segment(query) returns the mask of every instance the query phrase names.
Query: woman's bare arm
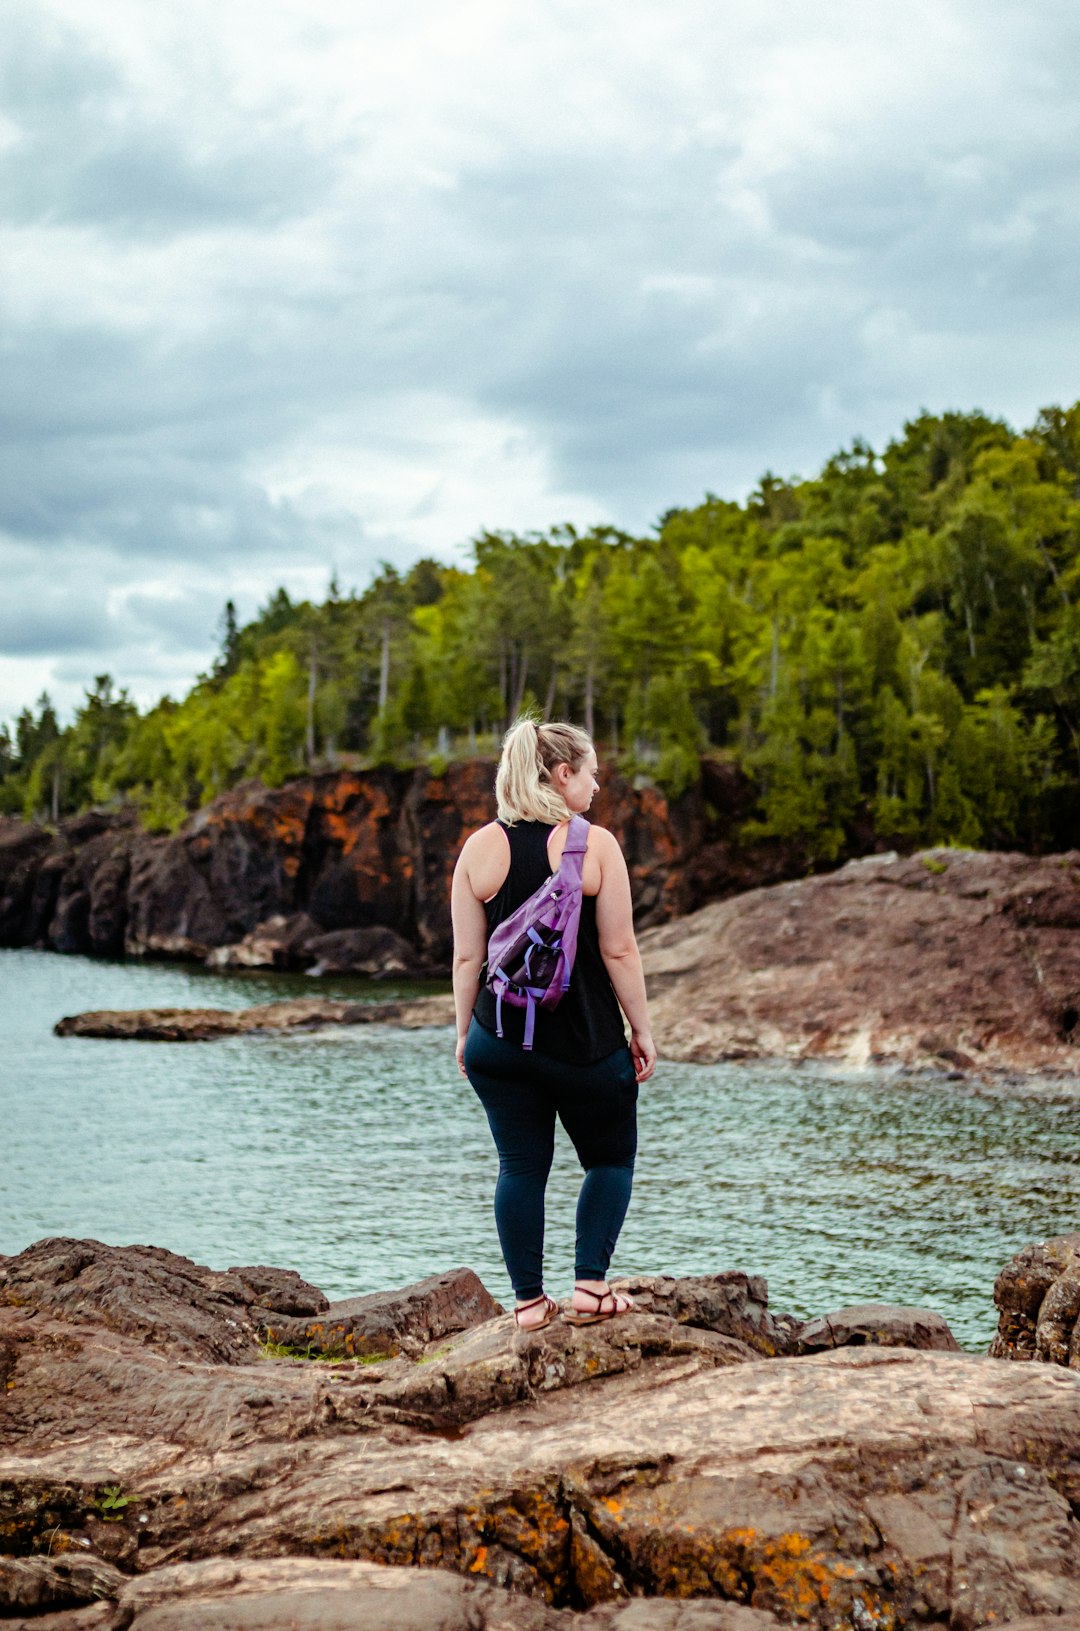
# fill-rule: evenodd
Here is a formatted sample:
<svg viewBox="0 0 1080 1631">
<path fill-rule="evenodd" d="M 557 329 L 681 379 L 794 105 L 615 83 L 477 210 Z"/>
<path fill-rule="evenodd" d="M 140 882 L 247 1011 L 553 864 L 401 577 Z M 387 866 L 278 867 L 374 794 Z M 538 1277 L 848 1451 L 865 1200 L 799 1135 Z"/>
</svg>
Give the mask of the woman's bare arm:
<svg viewBox="0 0 1080 1631">
<path fill-rule="evenodd" d="M 476 846 L 473 840 L 481 835 L 476 833 L 463 847 L 453 874 L 451 902 L 454 947 L 453 962 L 453 983 L 457 1036 L 456 1054 L 459 1070 L 464 1074 L 463 1051 L 478 987 L 479 975 L 486 956 L 487 940 L 486 916 L 482 902 L 475 894 L 469 873 L 469 868 Z"/>
<path fill-rule="evenodd" d="M 597 897 L 596 918 L 601 954 L 617 997 L 631 1027 L 631 1046 L 639 1081 L 646 1081 L 655 1070 L 656 1056 L 648 1015 L 645 982 L 633 924 L 632 902 L 628 872 L 621 849 L 613 834 L 602 828 L 594 828 L 594 840 L 601 865 L 601 884 Z"/>
</svg>

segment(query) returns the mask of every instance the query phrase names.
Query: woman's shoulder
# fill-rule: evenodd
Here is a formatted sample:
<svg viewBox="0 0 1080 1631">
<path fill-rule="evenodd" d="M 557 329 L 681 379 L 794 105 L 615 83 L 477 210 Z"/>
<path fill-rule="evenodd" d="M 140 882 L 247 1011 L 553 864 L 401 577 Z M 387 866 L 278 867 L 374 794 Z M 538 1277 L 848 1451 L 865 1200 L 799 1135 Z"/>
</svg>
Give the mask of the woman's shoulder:
<svg viewBox="0 0 1080 1631">
<path fill-rule="evenodd" d="M 617 837 L 611 830 L 595 823 L 589 822 L 588 848 L 593 849 L 599 854 L 613 850 L 622 850 Z"/>
<path fill-rule="evenodd" d="M 488 823 L 472 832 L 462 846 L 461 855 L 480 855 L 506 847 L 507 839 L 507 829 L 502 822 L 496 820 Z"/>
<path fill-rule="evenodd" d="M 506 830 L 498 821 L 487 824 L 470 835 L 462 846 L 455 871 L 455 877 L 466 879 L 469 887 L 478 900 L 485 901 L 496 893 L 505 877 L 510 863 L 510 848 Z"/>
</svg>

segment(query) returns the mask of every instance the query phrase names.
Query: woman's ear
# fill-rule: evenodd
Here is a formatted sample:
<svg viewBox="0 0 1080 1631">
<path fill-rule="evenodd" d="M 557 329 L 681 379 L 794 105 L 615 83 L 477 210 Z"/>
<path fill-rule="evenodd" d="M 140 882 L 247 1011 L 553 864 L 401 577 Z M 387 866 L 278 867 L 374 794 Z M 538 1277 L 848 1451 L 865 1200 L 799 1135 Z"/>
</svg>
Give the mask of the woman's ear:
<svg viewBox="0 0 1080 1631">
<path fill-rule="evenodd" d="M 555 780 L 558 787 L 563 788 L 566 786 L 573 773 L 569 764 L 565 762 L 560 762 L 555 767 Z"/>
</svg>

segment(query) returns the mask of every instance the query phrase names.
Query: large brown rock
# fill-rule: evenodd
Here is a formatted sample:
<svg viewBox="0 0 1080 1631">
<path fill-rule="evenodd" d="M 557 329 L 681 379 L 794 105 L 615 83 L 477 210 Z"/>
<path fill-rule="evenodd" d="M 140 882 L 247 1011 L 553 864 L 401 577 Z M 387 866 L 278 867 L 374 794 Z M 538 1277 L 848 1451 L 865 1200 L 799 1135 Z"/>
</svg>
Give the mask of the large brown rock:
<svg viewBox="0 0 1080 1631">
<path fill-rule="evenodd" d="M 206 957 L 207 966 L 214 968 L 230 968 L 247 967 L 289 969 L 306 966 L 304 950 L 306 943 L 323 932 L 305 911 L 288 916 L 278 913 L 258 925 L 239 941 L 233 944 L 215 947 Z"/>
<path fill-rule="evenodd" d="M 752 1279 L 716 1275 L 686 1287 L 659 1279 L 638 1289 L 688 1318 L 645 1309 L 596 1326 L 519 1333 L 505 1314 L 380 1365 L 213 1355 L 228 1293 L 240 1320 L 257 1318 L 255 1297 L 295 1297 L 297 1287 L 261 1268 L 215 1276 L 170 1255 L 106 1259 L 103 1247 L 79 1270 L 77 1243 L 45 1242 L 9 1261 L 0 1314 L 0 1549 L 13 1561 L 0 1576 L 10 1615 L 31 1602 L 65 1631 L 251 1626 L 401 1624 L 416 1610 L 432 1625 L 558 1627 L 557 1611 L 589 1609 L 584 1625 L 631 1631 L 765 1631 L 770 1623 L 856 1631 L 937 1623 L 964 1631 L 1025 1616 L 1080 1612 L 1080 1378 L 1057 1366 L 1022 1367 L 959 1353 L 870 1346 L 769 1358 L 737 1338 L 690 1320 L 732 1320 L 761 1337 L 766 1304 Z M 127 1301 L 143 1275 L 154 1306 L 139 1318 Z M 186 1299 L 194 1309 L 179 1345 L 173 1331 Z M 121 1299 L 109 1298 L 105 1269 L 110 1261 Z"/>
<path fill-rule="evenodd" d="M 400 977 L 421 978 L 444 971 L 424 965 L 413 947 L 391 928 L 377 927 L 323 931 L 305 911 L 288 917 L 279 914 L 258 925 L 238 943 L 214 948 L 204 960 L 212 968 L 263 967 L 304 970 L 311 975 L 352 974 L 376 978 Z"/>
<path fill-rule="evenodd" d="M 256 1295 L 237 1274 L 215 1272 L 167 1250 L 151 1246 L 112 1247 L 97 1241 L 49 1238 L 6 1260 L 0 1271 L 0 1307 L 21 1312 L 23 1319 L 52 1314 L 67 1322 L 93 1324 L 178 1357 L 229 1364 L 257 1354 L 257 1332 L 248 1310 Z"/>
<path fill-rule="evenodd" d="M 767 1284 L 761 1276 L 748 1276 L 738 1271 L 725 1271 L 717 1274 L 693 1277 L 637 1276 L 621 1280 L 618 1285 L 630 1293 L 638 1311 L 661 1314 L 681 1324 L 717 1332 L 744 1344 L 749 1350 L 768 1357 L 798 1351 L 801 1322 L 788 1315 L 777 1315 L 769 1310 Z"/>
<path fill-rule="evenodd" d="M 831 1314 L 803 1322 L 797 1332 L 797 1352 L 809 1353 L 838 1348 L 872 1345 L 950 1352 L 961 1351 L 947 1323 L 940 1315 L 923 1309 L 888 1304 L 864 1304 L 846 1307 Z"/>
<path fill-rule="evenodd" d="M 470 1580 L 429 1569 L 390 1568 L 363 1562 L 305 1558 L 237 1559 L 167 1565 L 118 1586 L 113 1602 L 20 1623 L 44 1631 L 228 1631 L 777 1631 L 774 1616 L 733 1604 L 630 1600 L 602 1605 L 584 1613 L 553 1609 L 540 1600 L 511 1595 L 483 1579 Z M 62 1586 L 62 1570 L 54 1565 L 34 1572 L 44 1578 L 51 1572 Z"/>
<path fill-rule="evenodd" d="M 52 837 L 41 828 L 5 817 L 0 817 L 0 945 L 16 945 L 28 943 L 28 933 L 32 918 L 35 887 L 40 868 L 52 845 Z"/>
<path fill-rule="evenodd" d="M 751 891 L 650 931 L 641 938 L 656 1040 L 664 1057 L 702 1062 L 770 1056 L 842 1060 L 856 1065 L 889 1060 L 959 1069 L 1080 1070 L 1080 851 L 1046 858 L 938 849 L 906 858 L 870 857 L 825 875 Z"/>
<path fill-rule="evenodd" d="M 1035 1360 L 1063 1365 L 1080 1372 L 1080 1233 L 1052 1238 L 1026 1246 L 1003 1267 L 995 1281 L 994 1300 L 999 1312 L 999 1325 L 988 1352 L 994 1357 L 1026 1361 Z"/>
<path fill-rule="evenodd" d="M 128 1579 L 120 1570 L 91 1553 L 84 1553 L 75 1548 L 54 1557 L 46 1555 L 19 1557 L 0 1554 L 0 1613 L 6 1618 L 16 1609 L 37 1616 L 50 1609 L 63 1608 L 117 1597 Z"/>
<path fill-rule="evenodd" d="M 92 955 L 118 957 L 124 950 L 127 892 L 136 830 L 132 812 L 112 817 L 92 812 L 63 824 L 60 840 L 68 861 L 59 877 L 56 901 L 46 935 L 49 948 L 67 953 L 87 951 Z"/>
<path fill-rule="evenodd" d="M 395 1356 L 407 1346 L 416 1349 L 496 1317 L 503 1311 L 472 1271 L 464 1268 L 431 1277 L 408 1287 L 325 1304 L 314 1316 L 265 1319 L 266 1336 L 274 1342 L 333 1357 Z"/>
</svg>

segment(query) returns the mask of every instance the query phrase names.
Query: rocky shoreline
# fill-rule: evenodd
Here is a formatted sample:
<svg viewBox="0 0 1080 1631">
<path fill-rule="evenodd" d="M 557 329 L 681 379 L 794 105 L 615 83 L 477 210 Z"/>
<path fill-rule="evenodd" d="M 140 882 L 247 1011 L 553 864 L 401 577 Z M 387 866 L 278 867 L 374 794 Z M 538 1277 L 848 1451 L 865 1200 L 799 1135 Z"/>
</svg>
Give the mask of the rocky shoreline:
<svg viewBox="0 0 1080 1631">
<path fill-rule="evenodd" d="M 945 849 L 856 859 L 830 872 L 805 877 L 798 855 L 775 844 L 744 852 L 735 841 L 751 796 L 730 765 L 706 760 L 700 783 L 672 804 L 654 788 L 608 773 L 593 815 L 616 832 L 627 856 L 658 1044 L 664 1057 L 695 1062 L 771 1057 L 930 1066 L 963 1072 L 1076 1072 L 1080 1063 L 1080 850 L 1044 857 Z M 88 812 L 55 831 L 0 818 L 0 946 L 34 946 L 74 954 L 195 959 L 217 968 L 263 968 L 376 978 L 446 978 L 450 956 L 449 879 L 460 844 L 490 816 L 492 764 L 473 761 L 451 764 L 440 777 L 427 770 L 346 772 L 297 779 L 276 790 L 245 783 L 199 811 L 174 835 L 155 836 L 138 829 L 132 811 Z M 203 1034 L 174 1015 L 171 1035 Z M 205 1034 L 225 1034 L 227 1021 L 213 1017 Z M 279 1020 L 266 1013 L 255 1028 L 271 1028 Z M 412 1023 L 403 1007 L 393 1023 Z"/>
<path fill-rule="evenodd" d="M 409 771 L 332 772 L 293 780 L 274 790 L 250 781 L 222 795 L 193 815 L 174 835 L 143 832 L 133 810 L 95 810 L 62 822 L 56 831 L 0 817 L 0 946 L 32 946 L 95 956 L 160 956 L 207 962 L 216 967 L 266 967 L 324 973 L 446 975 L 451 949 L 448 883 L 464 837 L 492 817 L 493 762 L 455 761 L 439 776 L 422 767 Z M 790 846 L 739 849 L 734 839 L 752 804 L 752 792 L 732 765 L 706 760 L 698 784 L 672 803 L 657 789 L 606 771 L 593 818 L 616 831 L 627 856 L 638 922 L 657 923 L 736 889 L 797 874 L 802 864 Z"/>
<path fill-rule="evenodd" d="M 1059 1073 L 1074 1077 L 1080 1072 L 1080 850 L 1049 857 L 936 849 L 907 857 L 871 856 L 827 874 L 753 890 L 649 931 L 641 938 L 655 1032 L 664 1057 L 695 1062 L 773 1057 L 843 1061 L 847 1065 L 888 1064 L 923 1065 L 964 1073 Z"/>
<path fill-rule="evenodd" d="M 1044 858 L 950 850 L 850 862 L 836 872 L 753 890 L 641 933 L 641 944 L 657 1044 L 662 1058 L 698 1063 L 771 1058 L 922 1067 L 961 1076 L 1080 1075 L 1080 852 Z M 62 1020 L 56 1029 L 64 1035 L 203 1040 L 226 1034 L 378 1021 L 412 1027 L 452 1024 L 452 1002 L 443 994 L 398 1003 L 295 1001 L 240 1010 L 173 1010 L 86 1014 Z"/>
<path fill-rule="evenodd" d="M 216 1631 L 262 1628 L 571 1631 L 776 1631 L 793 1623 L 826 1631 L 1020 1625 L 1065 1631 L 1080 1613 L 1080 1234 L 1030 1247 L 1003 1270 L 995 1289 L 1002 1320 L 991 1358 L 959 1353 L 943 1320 L 928 1311 L 871 1307 L 802 1322 L 770 1310 L 764 1281 L 729 1270 L 691 1280 L 636 1279 L 636 1312 L 598 1326 L 520 1333 L 469 1270 L 453 1270 L 402 1290 L 332 1303 L 293 1272 L 259 1266 L 215 1272 L 162 1249 L 46 1239 L 0 1265 L 0 1617 L 47 1631 Z"/>
</svg>

